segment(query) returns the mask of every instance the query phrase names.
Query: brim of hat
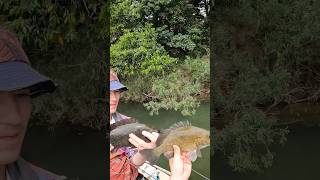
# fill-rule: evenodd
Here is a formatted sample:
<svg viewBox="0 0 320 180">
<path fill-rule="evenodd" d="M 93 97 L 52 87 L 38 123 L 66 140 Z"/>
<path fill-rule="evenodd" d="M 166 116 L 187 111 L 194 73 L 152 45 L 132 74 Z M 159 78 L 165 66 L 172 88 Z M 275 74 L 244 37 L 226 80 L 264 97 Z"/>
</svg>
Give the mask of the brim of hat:
<svg viewBox="0 0 320 180">
<path fill-rule="evenodd" d="M 36 96 L 45 93 L 49 93 L 53 92 L 56 88 L 56 86 L 52 80 L 36 71 L 29 64 L 22 62 L 15 61 L 11 62 L 6 62 L 0 63 L 0 91 L 12 91 L 27 88 L 29 88 L 32 96 Z"/>
<path fill-rule="evenodd" d="M 118 90 L 122 91 L 126 91 L 129 89 L 127 87 L 122 84 L 118 81 L 110 81 L 110 91 Z"/>
</svg>

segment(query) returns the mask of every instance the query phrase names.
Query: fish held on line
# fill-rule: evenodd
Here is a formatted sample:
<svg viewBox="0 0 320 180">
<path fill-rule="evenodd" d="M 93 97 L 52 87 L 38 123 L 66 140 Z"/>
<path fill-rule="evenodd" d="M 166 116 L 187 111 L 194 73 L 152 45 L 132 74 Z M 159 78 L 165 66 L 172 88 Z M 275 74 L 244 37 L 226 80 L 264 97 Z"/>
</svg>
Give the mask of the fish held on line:
<svg viewBox="0 0 320 180">
<path fill-rule="evenodd" d="M 184 122 L 180 122 L 176 123 L 169 128 L 161 131 L 160 132 L 143 124 L 138 122 L 134 119 L 130 119 L 125 122 L 119 122 L 118 127 L 116 123 L 113 129 L 110 133 L 110 142 L 116 149 L 122 147 L 130 147 L 133 145 L 128 141 L 129 137 L 129 134 L 133 133 L 134 134 L 146 142 L 150 142 L 149 139 L 142 135 L 142 131 L 155 132 L 159 132 L 160 134 L 158 139 L 156 143 L 157 147 L 154 149 L 145 149 L 140 151 L 141 154 L 145 156 L 150 163 L 153 164 L 159 159 L 162 154 L 169 159 L 169 158 L 173 157 L 173 145 L 179 146 L 182 152 L 187 152 L 188 158 L 192 161 L 196 161 L 197 157 L 201 157 L 201 153 L 200 150 L 210 145 L 210 131 L 197 127 L 191 125 L 188 121 Z"/>
<path fill-rule="evenodd" d="M 152 150 L 142 150 L 141 153 L 145 155 L 150 163 L 153 164 L 157 161 L 162 154 L 169 159 L 169 158 L 173 157 L 173 145 L 176 145 L 180 147 L 181 152 L 186 152 L 189 159 L 194 162 L 197 158 L 202 156 L 200 150 L 206 147 L 210 146 L 210 131 L 205 129 L 193 126 L 187 121 L 185 122 L 179 122 L 175 124 L 168 129 L 160 131 L 160 135 L 157 141 L 157 147 Z"/>
</svg>

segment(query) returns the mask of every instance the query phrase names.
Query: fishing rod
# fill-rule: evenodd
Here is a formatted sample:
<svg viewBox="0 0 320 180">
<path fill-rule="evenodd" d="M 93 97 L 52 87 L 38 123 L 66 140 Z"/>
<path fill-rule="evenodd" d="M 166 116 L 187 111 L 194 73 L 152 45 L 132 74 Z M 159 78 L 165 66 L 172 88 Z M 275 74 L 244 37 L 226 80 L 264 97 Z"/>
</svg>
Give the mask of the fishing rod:
<svg viewBox="0 0 320 180">
<path fill-rule="evenodd" d="M 193 169 L 191 170 L 203 178 L 207 180 L 211 180 L 209 178 L 200 173 Z"/>
<path fill-rule="evenodd" d="M 147 167 L 143 168 L 145 169 L 139 168 L 138 169 L 147 175 L 149 179 L 156 180 L 160 180 L 159 173 L 156 169 L 156 171 L 152 171 L 154 172 L 150 174 L 148 173 L 150 172 L 146 171 Z M 143 176 L 141 180 L 146 180 L 148 179 L 144 177 Z M 148 161 L 144 162 L 148 164 L 152 167 L 154 166 L 151 166 L 151 165 Z M 142 175 L 144 176 L 143 173 Z M 154 176 L 155 175 L 157 176 Z"/>
<path fill-rule="evenodd" d="M 210 180 L 210 178 L 209 178 L 197 171 L 193 169 L 191 169 L 191 170 L 203 178 L 207 180 Z M 161 170 L 167 174 L 170 175 L 170 172 L 158 166 L 154 165 L 155 167 Z M 145 171 L 143 169 L 139 169 L 141 170 L 148 175 L 150 175 L 151 177 L 153 179 L 158 180 L 159 176 L 157 176 L 157 179 L 156 179 L 149 174 Z M 150 165 L 152 165 L 147 161 L 145 162 Z M 158 175 L 160 174 L 156 174 Z"/>
<path fill-rule="evenodd" d="M 152 175 L 154 174 L 149 174 L 145 171 L 143 169 L 139 169 L 142 171 L 148 175 L 149 175 L 149 178 L 151 178 L 155 180 L 159 180 L 159 175 L 157 172 L 157 176 L 155 179 Z M 191 170 L 203 178 L 207 180 L 211 180 L 209 178 L 202 174 L 193 169 Z"/>
<path fill-rule="evenodd" d="M 146 171 L 142 169 L 138 169 L 140 170 L 144 173 L 148 175 L 148 178 L 150 178 L 154 180 L 160 180 L 159 174 L 158 171 L 156 175 L 158 176 L 154 177 L 154 174 L 150 174 Z M 141 180 L 146 180 L 148 179 L 144 177 L 143 176 Z"/>
</svg>

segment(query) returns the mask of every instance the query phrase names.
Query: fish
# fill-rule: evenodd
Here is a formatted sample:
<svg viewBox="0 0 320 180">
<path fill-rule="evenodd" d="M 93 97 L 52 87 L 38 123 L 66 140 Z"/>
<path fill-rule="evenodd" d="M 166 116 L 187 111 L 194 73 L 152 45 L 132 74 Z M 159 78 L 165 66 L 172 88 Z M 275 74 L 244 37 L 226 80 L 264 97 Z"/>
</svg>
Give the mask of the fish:
<svg viewBox="0 0 320 180">
<path fill-rule="evenodd" d="M 162 154 L 169 159 L 173 157 L 173 145 L 179 146 L 181 152 L 187 152 L 187 156 L 192 162 L 196 161 L 197 157 L 203 157 L 200 150 L 209 146 L 210 146 L 210 131 L 205 129 L 194 126 L 192 126 L 190 122 L 186 121 L 181 121 L 176 123 L 169 128 L 161 131 L 159 137 L 157 141 L 157 147 L 152 150 L 142 150 L 141 153 L 145 155 L 150 164 L 154 164 L 158 160 Z"/>
<path fill-rule="evenodd" d="M 111 129 L 110 134 L 110 144 L 114 145 L 114 150 L 118 149 L 122 147 L 129 147 L 134 146 L 128 141 L 129 139 L 129 134 L 133 133 L 141 139 L 148 143 L 150 142 L 150 140 L 142 134 L 142 131 L 154 132 L 158 132 L 158 130 L 157 130 L 146 125 L 147 124 L 139 123 L 135 118 L 131 118 L 126 120 L 117 122 L 111 125 L 110 126 Z"/>
<path fill-rule="evenodd" d="M 173 145 L 179 146 L 181 152 L 186 152 L 189 159 L 194 162 L 197 158 L 202 156 L 200 150 L 206 147 L 210 146 L 210 131 L 205 129 L 194 126 L 192 126 L 190 122 L 186 121 L 181 121 L 174 124 L 167 129 L 159 130 L 150 127 L 144 124 L 138 122 L 134 119 L 130 119 L 125 122 L 117 122 L 119 126 L 116 124 L 110 132 L 110 142 L 114 147 L 116 149 L 122 147 L 129 147 L 134 146 L 128 141 L 129 137 L 129 134 L 133 133 L 134 134 L 146 142 L 150 142 L 149 139 L 142 135 L 142 131 L 154 132 L 158 132 L 159 136 L 156 142 L 156 148 L 152 149 L 144 149 L 139 151 L 142 155 L 146 157 L 147 161 L 151 164 L 155 164 L 162 154 L 169 159 L 173 157 Z"/>
</svg>

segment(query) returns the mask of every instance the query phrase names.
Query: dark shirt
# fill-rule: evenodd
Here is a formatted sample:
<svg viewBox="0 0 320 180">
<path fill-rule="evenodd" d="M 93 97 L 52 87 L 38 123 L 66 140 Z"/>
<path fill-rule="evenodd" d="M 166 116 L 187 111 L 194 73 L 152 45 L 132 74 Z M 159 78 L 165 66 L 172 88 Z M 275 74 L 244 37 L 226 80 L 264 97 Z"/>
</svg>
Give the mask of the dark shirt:
<svg viewBox="0 0 320 180">
<path fill-rule="evenodd" d="M 38 167 L 31 164 L 25 161 L 25 160 L 21 158 L 16 161 L 15 162 L 8 165 L 7 166 L 7 170 L 11 180 L 63 180 L 67 178 L 64 176 L 57 175 L 55 174 Z"/>
</svg>

